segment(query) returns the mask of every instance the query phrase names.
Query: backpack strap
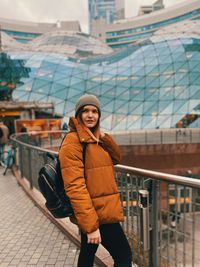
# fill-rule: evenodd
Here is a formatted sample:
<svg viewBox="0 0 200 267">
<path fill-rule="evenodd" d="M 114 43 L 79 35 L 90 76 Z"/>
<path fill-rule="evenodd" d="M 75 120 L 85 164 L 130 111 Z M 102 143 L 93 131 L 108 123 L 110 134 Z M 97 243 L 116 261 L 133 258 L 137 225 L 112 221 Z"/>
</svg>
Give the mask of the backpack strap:
<svg viewBox="0 0 200 267">
<path fill-rule="evenodd" d="M 59 149 L 60 150 L 63 142 L 68 133 L 68 131 L 64 136 L 61 142 Z"/>
<path fill-rule="evenodd" d="M 81 142 L 83 151 L 82 153 L 83 157 L 84 171 L 84 178 L 86 179 L 85 165 L 86 156 L 86 152 L 87 144 L 88 143 L 84 142 L 82 144 Z"/>
<path fill-rule="evenodd" d="M 85 167 L 86 153 L 86 151 L 87 143 L 85 142 L 80 144 L 82 144 L 83 153 L 82 151 L 83 158 L 83 162 Z"/>
</svg>

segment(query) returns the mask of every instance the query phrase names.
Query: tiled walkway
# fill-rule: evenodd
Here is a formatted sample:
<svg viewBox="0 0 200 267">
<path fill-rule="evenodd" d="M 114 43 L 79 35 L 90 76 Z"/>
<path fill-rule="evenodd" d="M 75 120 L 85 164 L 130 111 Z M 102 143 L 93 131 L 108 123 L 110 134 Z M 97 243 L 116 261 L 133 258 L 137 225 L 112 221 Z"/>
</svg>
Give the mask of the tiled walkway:
<svg viewBox="0 0 200 267">
<path fill-rule="evenodd" d="M 13 266 L 21 267 L 26 266 L 35 266 L 39 267 L 46 266 L 54 266 L 59 267 L 63 266 L 68 267 L 73 267 L 77 266 L 77 259 L 79 252 L 78 248 L 38 209 L 19 186 L 9 170 L 5 177 L 2 174 L 4 170 L 0 168 L 0 267 Z"/>
</svg>

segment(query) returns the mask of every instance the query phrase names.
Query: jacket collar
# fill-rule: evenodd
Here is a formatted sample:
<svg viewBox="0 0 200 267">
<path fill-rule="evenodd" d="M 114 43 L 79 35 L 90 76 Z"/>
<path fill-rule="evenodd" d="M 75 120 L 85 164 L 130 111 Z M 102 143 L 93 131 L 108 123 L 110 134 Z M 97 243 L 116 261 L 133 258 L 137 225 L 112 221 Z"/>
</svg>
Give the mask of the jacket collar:
<svg viewBox="0 0 200 267">
<path fill-rule="evenodd" d="M 71 117 L 69 121 L 70 132 L 77 132 L 80 142 L 88 142 L 86 143 L 93 142 L 98 143 L 99 141 L 100 132 L 100 128 L 98 124 L 98 126 L 94 133 L 89 130 L 85 125 L 82 124 L 80 120 L 75 118 L 76 117 Z"/>
</svg>

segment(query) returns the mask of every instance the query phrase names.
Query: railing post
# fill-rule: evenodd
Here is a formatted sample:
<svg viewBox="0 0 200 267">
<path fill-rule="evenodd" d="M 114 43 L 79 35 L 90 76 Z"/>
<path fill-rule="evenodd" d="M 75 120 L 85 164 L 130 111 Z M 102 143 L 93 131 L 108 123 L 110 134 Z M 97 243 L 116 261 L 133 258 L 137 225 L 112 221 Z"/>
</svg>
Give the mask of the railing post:
<svg viewBox="0 0 200 267">
<path fill-rule="evenodd" d="M 178 137 L 180 130 L 181 129 L 177 130 L 176 131 L 176 137 L 175 135 L 176 139 L 175 142 L 177 145 L 178 140 Z"/>
<path fill-rule="evenodd" d="M 17 146 L 15 145 L 12 146 L 13 150 L 13 163 L 18 169 L 17 163 L 16 165 L 17 159 L 16 161 L 17 155 Z"/>
<path fill-rule="evenodd" d="M 32 173 L 32 167 L 31 152 L 31 148 L 28 148 L 28 156 L 29 162 L 28 160 L 29 166 L 29 170 L 30 174 L 29 178 L 30 177 L 29 181 L 30 183 L 30 188 L 33 189 Z"/>
<path fill-rule="evenodd" d="M 143 249 L 144 251 L 148 251 L 149 249 L 149 192 L 146 190 L 139 190 L 139 198 L 140 216 L 140 237 L 142 244 Z"/>
<path fill-rule="evenodd" d="M 151 226 L 150 237 L 150 241 L 149 266 L 152 267 L 158 267 L 158 216 L 157 197 L 157 190 L 158 184 L 157 186 L 157 181 L 153 180 L 151 184 L 151 189 L 150 187 L 151 193 L 151 207 L 150 220 Z"/>
<path fill-rule="evenodd" d="M 145 131 L 145 146 L 147 144 L 147 140 L 148 136 L 147 135 L 147 131 Z"/>
<path fill-rule="evenodd" d="M 163 144 L 163 131 L 161 131 L 160 134 L 161 134 L 160 137 L 161 144 Z"/>
<path fill-rule="evenodd" d="M 23 155 L 23 150 L 22 152 L 23 148 L 23 147 L 20 143 L 19 148 L 19 167 L 21 175 L 21 179 L 22 178 L 24 177 L 23 166 L 23 159 L 22 161 Z"/>
</svg>

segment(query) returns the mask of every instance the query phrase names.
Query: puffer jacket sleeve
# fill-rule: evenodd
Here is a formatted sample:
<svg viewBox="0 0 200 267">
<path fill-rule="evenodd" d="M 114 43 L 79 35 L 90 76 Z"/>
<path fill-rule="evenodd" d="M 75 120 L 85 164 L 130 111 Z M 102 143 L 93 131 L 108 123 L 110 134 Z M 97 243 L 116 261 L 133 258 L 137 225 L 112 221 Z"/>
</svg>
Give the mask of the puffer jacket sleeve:
<svg viewBox="0 0 200 267">
<path fill-rule="evenodd" d="M 114 140 L 111 135 L 107 134 L 105 134 L 105 136 L 101 138 L 102 144 L 103 142 L 103 147 L 109 154 L 110 155 L 113 162 L 113 164 L 119 164 L 121 161 L 121 155 L 119 147 Z"/>
<path fill-rule="evenodd" d="M 80 228 L 86 233 L 91 233 L 99 228 L 99 220 L 86 186 L 84 175 L 84 166 L 82 157 L 82 145 L 78 142 L 74 143 L 65 138 L 65 140 L 63 143 L 59 152 L 59 157 L 62 175 L 64 183 L 65 191 L 67 195 L 70 199 L 74 212 L 75 217 Z"/>
</svg>

